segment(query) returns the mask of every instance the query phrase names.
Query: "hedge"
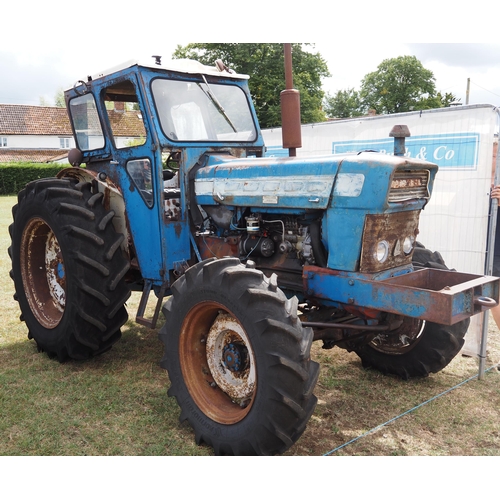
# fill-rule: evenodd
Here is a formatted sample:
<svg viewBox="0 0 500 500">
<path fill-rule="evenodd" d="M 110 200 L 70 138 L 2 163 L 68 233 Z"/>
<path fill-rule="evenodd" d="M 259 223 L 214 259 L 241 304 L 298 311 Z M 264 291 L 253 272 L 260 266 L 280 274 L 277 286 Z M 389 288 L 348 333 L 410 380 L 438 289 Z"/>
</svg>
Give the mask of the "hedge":
<svg viewBox="0 0 500 500">
<path fill-rule="evenodd" d="M 70 165 L 57 163 L 33 163 L 23 162 L 21 163 L 0 163 L 0 195 L 15 195 L 29 182 L 40 178 L 55 177 L 58 172 Z"/>
</svg>

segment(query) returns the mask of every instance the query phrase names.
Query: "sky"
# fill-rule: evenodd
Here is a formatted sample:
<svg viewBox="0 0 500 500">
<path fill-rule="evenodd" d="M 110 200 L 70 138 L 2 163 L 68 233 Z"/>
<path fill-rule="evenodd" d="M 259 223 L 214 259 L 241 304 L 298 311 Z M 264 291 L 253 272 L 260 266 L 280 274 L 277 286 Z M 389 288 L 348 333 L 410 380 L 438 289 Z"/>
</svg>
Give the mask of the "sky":
<svg viewBox="0 0 500 500">
<path fill-rule="evenodd" d="M 227 0 L 207 2 L 194 1 L 178 3 L 143 0 L 136 2 L 108 0 L 89 0 L 75 3 L 59 0 L 47 0 L 43 2 L 24 4 L 18 1 L 2 7 L 2 28 L 0 32 L 0 103 L 39 105 L 42 99 L 53 104 L 56 93 L 91 75 L 131 59 L 148 60 L 154 53 L 169 59 L 176 46 L 194 42 L 263 42 L 303 41 L 312 43 L 325 60 L 332 76 L 323 81 L 323 89 L 331 94 L 349 88 L 359 89 L 363 77 L 376 69 L 384 59 L 413 54 L 434 74 L 437 91 L 452 93 L 465 105 L 468 79 L 470 79 L 469 104 L 500 104 L 500 44 L 495 42 L 495 15 L 500 8 L 483 0 L 467 5 L 467 12 L 455 2 L 421 0 L 416 4 L 390 0 L 383 0 L 374 7 L 367 3 L 332 4 L 326 12 L 323 3 L 313 0 L 299 4 L 281 0 L 274 3 L 254 0 L 235 9 L 235 3 Z"/>
</svg>

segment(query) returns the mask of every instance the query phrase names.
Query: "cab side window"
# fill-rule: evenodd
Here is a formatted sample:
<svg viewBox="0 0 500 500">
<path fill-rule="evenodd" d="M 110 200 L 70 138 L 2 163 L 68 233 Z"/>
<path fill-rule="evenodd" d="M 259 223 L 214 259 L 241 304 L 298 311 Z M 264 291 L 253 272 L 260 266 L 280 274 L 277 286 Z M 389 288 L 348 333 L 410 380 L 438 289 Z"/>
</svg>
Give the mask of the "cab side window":
<svg viewBox="0 0 500 500">
<path fill-rule="evenodd" d="M 78 148 L 82 151 L 92 151 L 102 149 L 105 144 L 105 140 L 93 94 L 89 93 L 72 99 L 69 103 L 69 109 L 75 132 L 75 137 Z"/>
<path fill-rule="evenodd" d="M 138 104 L 138 100 L 134 85 L 129 80 L 125 80 L 103 90 L 103 95 L 109 123 L 113 136 L 115 147 L 120 149 L 143 145 L 146 141 L 146 132 L 143 121 L 143 117 Z"/>
</svg>

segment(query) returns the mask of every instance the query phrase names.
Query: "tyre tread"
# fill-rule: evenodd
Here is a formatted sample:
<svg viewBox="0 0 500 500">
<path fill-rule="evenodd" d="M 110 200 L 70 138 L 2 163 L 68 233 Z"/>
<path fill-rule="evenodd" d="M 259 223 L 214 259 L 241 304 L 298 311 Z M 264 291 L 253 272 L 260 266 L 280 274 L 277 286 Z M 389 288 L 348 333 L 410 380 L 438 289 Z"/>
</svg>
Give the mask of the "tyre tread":
<svg viewBox="0 0 500 500">
<path fill-rule="evenodd" d="M 126 253 L 119 250 L 124 236 L 119 234 L 109 225 L 115 213 L 104 208 L 102 193 L 92 193 L 90 183 L 67 178 L 49 178 L 30 182 L 18 195 L 18 201 L 12 210 L 14 222 L 9 227 L 12 243 L 9 249 L 12 265 L 10 275 L 14 282 L 16 290 L 14 296 L 22 309 L 22 320 L 27 322 L 28 338 L 35 340 L 38 350 L 62 362 L 69 358 L 83 360 L 107 351 L 121 336 L 120 329 L 128 318 L 124 303 L 130 296 L 130 290 L 123 279 L 130 265 Z M 19 244 L 25 221 L 32 217 L 40 217 L 51 227 L 60 243 L 63 253 L 68 291 L 65 311 L 59 327 L 47 333 L 33 315 L 28 305 L 20 275 Z"/>
<path fill-rule="evenodd" d="M 180 422 L 188 421 L 193 428 L 197 444 L 205 443 L 213 447 L 215 454 L 270 455 L 284 452 L 300 437 L 316 405 L 317 400 L 313 392 L 319 373 L 319 366 L 310 360 L 309 350 L 313 335 L 312 328 L 302 328 L 297 318 L 297 301 L 287 299 L 281 290 L 275 286 L 275 280 L 266 278 L 262 272 L 246 266 L 235 258 L 213 259 L 195 264 L 172 285 L 172 297 L 164 304 L 162 311 L 165 317 L 165 324 L 158 335 L 166 348 L 160 365 L 168 371 L 171 385 L 167 396 L 175 397 L 181 409 Z M 192 408 L 194 404 L 184 383 L 178 356 L 178 337 L 184 317 L 184 312 L 207 296 L 222 304 L 229 302 L 238 304 L 238 311 L 245 311 L 245 317 L 251 322 L 252 334 L 264 351 L 257 353 L 258 364 L 265 380 L 258 387 L 259 409 L 252 409 L 242 421 L 230 426 L 236 433 L 240 427 L 248 429 L 229 441 L 222 437 L 227 429 L 219 434 L 210 430 L 220 425 Z M 208 426 L 200 425 L 200 419 L 207 419 Z M 211 298 L 221 293 L 218 300 Z"/>
</svg>

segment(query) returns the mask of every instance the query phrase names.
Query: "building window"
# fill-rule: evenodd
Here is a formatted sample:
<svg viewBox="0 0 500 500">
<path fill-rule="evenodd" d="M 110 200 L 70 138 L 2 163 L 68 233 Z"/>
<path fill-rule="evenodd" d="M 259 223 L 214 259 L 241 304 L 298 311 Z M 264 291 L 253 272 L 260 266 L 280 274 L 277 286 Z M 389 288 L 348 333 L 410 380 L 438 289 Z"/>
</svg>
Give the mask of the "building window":
<svg viewBox="0 0 500 500">
<path fill-rule="evenodd" d="M 70 138 L 59 138 L 60 142 L 60 148 L 63 149 L 69 149 L 70 147 Z"/>
<path fill-rule="evenodd" d="M 2 147 L 6 148 L 7 146 L 7 137 L 0 137 L 0 147 Z"/>
</svg>

